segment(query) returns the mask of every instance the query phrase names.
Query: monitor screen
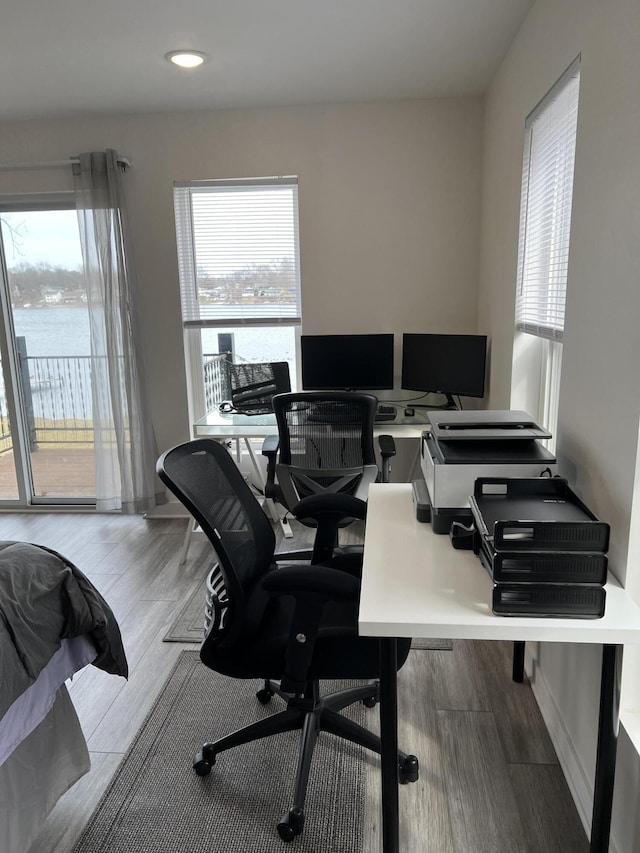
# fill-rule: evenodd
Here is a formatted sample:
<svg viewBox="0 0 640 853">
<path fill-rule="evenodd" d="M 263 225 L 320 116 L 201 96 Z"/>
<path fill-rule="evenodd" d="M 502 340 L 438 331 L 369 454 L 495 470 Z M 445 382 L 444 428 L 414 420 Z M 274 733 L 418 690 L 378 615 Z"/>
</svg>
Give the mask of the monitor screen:
<svg viewBox="0 0 640 853">
<path fill-rule="evenodd" d="M 448 395 L 479 397 L 484 396 L 487 337 L 482 335 L 430 334 L 410 334 L 404 333 L 403 339 L 401 388 L 426 392 L 436 392 Z"/>
<path fill-rule="evenodd" d="M 306 390 L 393 390 L 394 368 L 394 334 L 345 334 L 343 335 L 301 335 L 302 387 Z"/>
</svg>

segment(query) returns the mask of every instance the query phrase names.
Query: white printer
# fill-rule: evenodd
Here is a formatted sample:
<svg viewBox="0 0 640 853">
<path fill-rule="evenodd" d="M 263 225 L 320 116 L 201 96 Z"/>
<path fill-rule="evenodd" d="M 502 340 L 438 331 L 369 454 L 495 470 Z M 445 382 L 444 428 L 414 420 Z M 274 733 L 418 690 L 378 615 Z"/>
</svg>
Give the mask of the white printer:
<svg viewBox="0 0 640 853">
<path fill-rule="evenodd" d="M 551 433 L 538 426 L 527 413 L 520 411 L 473 411 L 431 410 L 426 413 L 431 429 L 422 433 L 420 452 L 422 470 L 426 486 L 426 496 L 423 483 L 414 483 L 414 496 L 419 520 L 430 520 L 435 533 L 449 533 L 452 522 L 472 523 L 469 497 L 473 494 L 475 481 L 479 477 L 525 477 L 552 476 L 557 473 L 556 457 L 540 443 L 541 439 L 551 438 Z M 428 512 L 424 512 L 425 500 L 430 506 Z M 420 513 L 421 503 L 423 508 L 422 519 Z"/>
</svg>

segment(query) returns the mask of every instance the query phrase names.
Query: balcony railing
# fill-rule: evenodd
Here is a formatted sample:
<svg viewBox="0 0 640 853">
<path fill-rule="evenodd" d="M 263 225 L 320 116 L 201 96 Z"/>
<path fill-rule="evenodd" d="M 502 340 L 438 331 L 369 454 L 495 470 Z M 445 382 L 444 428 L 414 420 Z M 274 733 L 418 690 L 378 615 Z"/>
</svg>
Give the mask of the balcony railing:
<svg viewBox="0 0 640 853">
<path fill-rule="evenodd" d="M 43 444 L 61 444 L 93 446 L 91 356 L 57 356 L 47 357 L 25 356 L 20 359 L 22 386 L 27 425 L 32 450 Z M 226 354 L 203 354 L 203 368 L 206 409 L 211 409 L 230 396 Z M 0 385 L 0 453 L 11 450 L 13 446 L 9 417 L 4 390 Z"/>
<path fill-rule="evenodd" d="M 217 353 L 215 354 L 203 354 L 204 383 L 205 397 L 205 409 L 207 412 L 218 406 L 220 402 L 229 399 L 231 395 L 229 381 L 229 375 L 227 367 L 229 363 L 227 353 Z"/>
</svg>

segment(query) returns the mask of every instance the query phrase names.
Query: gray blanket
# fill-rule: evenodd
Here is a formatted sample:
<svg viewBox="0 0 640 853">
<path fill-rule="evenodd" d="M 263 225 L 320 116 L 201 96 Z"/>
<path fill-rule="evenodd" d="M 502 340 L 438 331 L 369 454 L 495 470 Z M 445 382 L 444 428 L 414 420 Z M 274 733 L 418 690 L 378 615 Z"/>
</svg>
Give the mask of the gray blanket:
<svg viewBox="0 0 640 853">
<path fill-rule="evenodd" d="M 80 570 L 61 555 L 44 547 L 21 542 L 0 541 L 0 718 L 20 694 L 32 684 L 58 648 L 62 639 L 86 634 L 90 635 L 97 650 L 94 665 L 110 673 L 128 677 L 128 667 L 118 624 L 106 601 Z"/>
</svg>

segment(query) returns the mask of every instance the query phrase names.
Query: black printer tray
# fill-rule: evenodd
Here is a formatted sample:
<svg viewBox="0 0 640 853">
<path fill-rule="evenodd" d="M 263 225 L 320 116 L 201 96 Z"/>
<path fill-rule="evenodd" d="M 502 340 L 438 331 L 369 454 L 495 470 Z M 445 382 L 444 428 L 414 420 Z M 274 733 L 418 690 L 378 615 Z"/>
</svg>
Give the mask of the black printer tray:
<svg viewBox="0 0 640 853">
<path fill-rule="evenodd" d="M 441 442 L 427 434 L 427 440 L 433 457 L 437 463 L 459 465 L 492 465 L 515 464 L 549 465 L 556 462 L 556 457 L 535 440 L 525 441 L 500 441 L 478 440 L 462 442 L 451 441 Z"/>
<path fill-rule="evenodd" d="M 519 478 L 500 478 L 482 477 L 475 481 L 474 492 L 469 501 L 478 532 L 491 551 L 546 551 L 607 553 L 609 541 L 609 525 L 599 520 L 570 489 L 566 479 L 555 477 Z"/>
<path fill-rule="evenodd" d="M 495 552 L 486 541 L 481 541 L 476 551 L 482 563 L 495 583 L 538 583 L 605 585 L 607 577 L 607 556 L 601 553 L 581 552 L 535 552 L 531 551 Z"/>
<path fill-rule="evenodd" d="M 583 585 L 539 584 L 498 584 L 493 587 L 492 610 L 496 615 L 507 616 L 531 616 L 559 618 L 600 618 L 604 615 L 606 594 L 604 587 Z"/>
</svg>

